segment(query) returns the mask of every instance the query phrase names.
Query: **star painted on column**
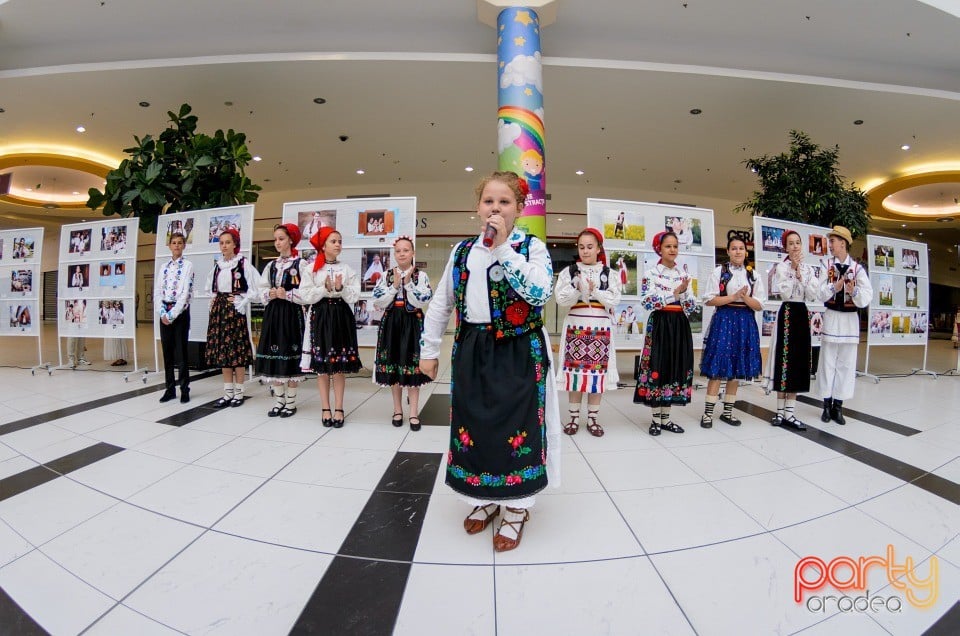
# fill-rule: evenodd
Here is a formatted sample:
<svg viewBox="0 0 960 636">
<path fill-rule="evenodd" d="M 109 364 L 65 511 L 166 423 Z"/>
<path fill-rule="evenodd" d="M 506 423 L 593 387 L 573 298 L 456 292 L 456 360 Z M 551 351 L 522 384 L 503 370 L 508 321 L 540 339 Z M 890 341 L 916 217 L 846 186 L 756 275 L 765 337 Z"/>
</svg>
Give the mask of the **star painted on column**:
<svg viewBox="0 0 960 636">
<path fill-rule="evenodd" d="M 505 67 L 505 63 L 504 61 L 500 61 L 499 64 L 500 68 L 501 68 Z"/>
<path fill-rule="evenodd" d="M 526 96 L 531 96 L 533 95 L 533 91 L 528 87 L 529 88 L 525 88 L 524 91 L 523 91 Z"/>
<path fill-rule="evenodd" d="M 521 36 L 514 38 L 514 44 L 519 47 L 523 47 L 526 42 L 525 38 Z"/>
<path fill-rule="evenodd" d="M 502 31 L 505 29 L 505 25 L 501 24 L 499 28 L 501 32 Z"/>
<path fill-rule="evenodd" d="M 518 11 L 514 19 L 517 22 L 521 22 L 525 27 L 535 21 L 531 17 L 529 11 L 523 10 Z"/>
</svg>

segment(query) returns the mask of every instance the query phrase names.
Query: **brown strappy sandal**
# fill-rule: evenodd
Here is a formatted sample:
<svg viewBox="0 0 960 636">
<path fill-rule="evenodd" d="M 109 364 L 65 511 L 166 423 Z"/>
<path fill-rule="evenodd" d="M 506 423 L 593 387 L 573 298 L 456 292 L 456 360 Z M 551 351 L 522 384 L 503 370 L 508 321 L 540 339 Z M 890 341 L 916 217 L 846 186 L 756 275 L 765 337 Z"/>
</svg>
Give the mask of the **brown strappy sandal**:
<svg viewBox="0 0 960 636">
<path fill-rule="evenodd" d="M 501 520 L 500 526 L 493 539 L 493 547 L 496 552 L 503 552 L 512 550 L 519 546 L 522 536 L 526 521 L 530 520 L 529 510 L 525 509 L 516 509 L 507 507 L 507 512 L 519 513 L 523 512 L 524 518 L 518 521 L 506 521 L 505 515 Z M 516 539 L 512 539 L 500 533 L 504 526 L 510 526 L 517 534 Z"/>
<path fill-rule="evenodd" d="M 588 409 L 587 418 L 589 423 L 585 426 L 590 434 L 596 437 L 602 437 L 604 434 L 604 429 L 597 422 L 597 417 L 599 410 L 592 411 Z"/>
<path fill-rule="evenodd" d="M 500 506 L 496 504 L 491 503 L 484 506 L 476 506 L 464 520 L 463 524 L 466 532 L 471 535 L 479 533 L 486 529 L 493 521 L 500 512 Z M 484 514 L 484 518 L 474 518 L 474 514 L 481 512 Z M 489 510 L 490 506 L 494 509 Z"/>
<path fill-rule="evenodd" d="M 570 421 L 563 426 L 563 432 L 568 435 L 575 435 L 579 429 L 579 424 L 577 421 L 580 415 L 579 409 L 575 410 L 569 408 Z"/>
</svg>

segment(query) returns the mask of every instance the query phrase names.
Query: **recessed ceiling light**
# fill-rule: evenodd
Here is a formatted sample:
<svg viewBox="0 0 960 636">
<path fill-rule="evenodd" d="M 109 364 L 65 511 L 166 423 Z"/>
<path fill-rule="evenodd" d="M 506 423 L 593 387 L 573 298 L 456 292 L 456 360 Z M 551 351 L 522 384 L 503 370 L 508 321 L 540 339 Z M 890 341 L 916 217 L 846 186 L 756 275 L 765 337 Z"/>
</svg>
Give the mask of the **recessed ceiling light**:
<svg viewBox="0 0 960 636">
<path fill-rule="evenodd" d="M 24 188 L 24 190 L 28 192 L 32 192 L 33 190 L 33 188 Z"/>
<path fill-rule="evenodd" d="M 558 222 L 562 222 L 563 220 L 561 217 L 557 217 L 556 219 Z"/>
<path fill-rule="evenodd" d="M 918 234 L 919 236 L 923 236 L 923 232 L 919 232 Z"/>
<path fill-rule="evenodd" d="M 150 106 L 150 103 L 146 101 L 140 101 L 139 104 L 140 107 L 146 108 Z"/>
<path fill-rule="evenodd" d="M 475 169 L 471 166 L 466 166 L 465 169 L 466 172 L 473 172 L 474 170 Z"/>
<path fill-rule="evenodd" d="M 74 191 L 73 190 L 72 195 L 78 195 L 81 193 L 78 191 Z"/>
<path fill-rule="evenodd" d="M 429 247 L 429 243 L 425 243 L 424 245 L 425 247 Z"/>
<path fill-rule="evenodd" d="M 912 204 L 913 209 L 914 208 L 918 208 L 920 207 L 919 204 Z"/>
<path fill-rule="evenodd" d="M 76 127 L 76 131 L 79 133 L 83 133 L 86 132 L 86 128 L 85 127 L 81 125 Z"/>
<path fill-rule="evenodd" d="M 470 219 L 470 220 L 474 220 L 475 218 L 475 216 L 471 216 Z"/>
<path fill-rule="evenodd" d="M 582 170 L 578 170 L 574 173 L 579 176 L 580 176 L 584 175 L 584 171 Z"/>
<path fill-rule="evenodd" d="M 252 158 L 253 161 L 258 162 L 262 161 L 262 157 L 258 155 L 254 156 Z"/>
<path fill-rule="evenodd" d="M 698 108 L 694 108 L 689 111 L 691 115 L 698 115 L 702 113 L 702 110 Z"/>
<path fill-rule="evenodd" d="M 43 208 L 50 210 L 55 209 L 59 207 L 57 204 L 51 203 L 45 203 L 44 205 L 43 203 Z"/>
<path fill-rule="evenodd" d="M 365 170 L 361 169 L 357 169 L 359 170 L 356 170 L 356 174 L 361 175 L 365 174 Z"/>
<path fill-rule="evenodd" d="M 313 99 L 313 102 L 317 104 L 325 104 L 326 102 L 327 101 L 323 98 L 319 97 Z"/>
<path fill-rule="evenodd" d="M 908 224 L 904 223 L 902 224 L 901 225 L 902 228 L 906 228 Z"/>
<path fill-rule="evenodd" d="M 954 222 L 954 218 L 952 217 L 939 217 L 941 218 L 937 218 L 937 222 L 944 223 Z"/>
<path fill-rule="evenodd" d="M 904 145 L 901 145 L 900 149 L 905 151 L 910 149 L 910 145 L 906 144 L 902 144 Z"/>
<path fill-rule="evenodd" d="M 863 124 L 865 120 L 859 119 L 855 120 L 854 120 L 853 124 L 858 126 Z"/>
</svg>

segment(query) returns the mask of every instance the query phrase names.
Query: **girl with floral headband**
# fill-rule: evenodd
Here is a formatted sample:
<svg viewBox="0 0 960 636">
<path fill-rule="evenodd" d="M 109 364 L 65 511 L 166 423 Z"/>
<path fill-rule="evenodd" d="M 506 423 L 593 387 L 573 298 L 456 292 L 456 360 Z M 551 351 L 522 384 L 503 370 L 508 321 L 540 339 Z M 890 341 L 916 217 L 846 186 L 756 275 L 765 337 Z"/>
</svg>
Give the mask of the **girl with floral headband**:
<svg viewBox="0 0 960 636">
<path fill-rule="evenodd" d="M 571 307 L 563 324 L 564 340 L 562 362 L 556 378 L 569 396 L 569 420 L 563 427 L 564 434 L 573 435 L 578 432 L 583 394 L 587 392 L 587 432 L 599 438 L 605 432 L 597 421 L 602 393 L 616 389 L 619 380 L 612 331 L 611 311 L 615 310 L 621 299 L 620 277 L 608 267 L 601 232 L 593 228 L 583 229 L 577 238 L 578 260 L 559 274 L 555 288 L 555 296 L 558 307 Z"/>
<path fill-rule="evenodd" d="M 488 527 L 504 507 L 504 515 L 492 542 L 496 552 L 517 548 L 537 492 L 559 482 L 560 428 L 555 381 L 550 373 L 551 349 L 543 321 L 543 307 L 551 295 L 553 280 L 550 256 L 543 242 L 515 227 L 514 222 L 521 215 L 529 188 L 513 172 L 496 172 L 482 180 L 476 191 L 480 234 L 459 243 L 452 252 L 425 317 L 420 366 L 425 375 L 436 378 L 441 340 L 451 314 L 456 310 L 457 324 L 451 367 L 451 444 L 447 458 L 446 483 L 474 508 L 462 523 L 467 534 L 478 534 Z M 489 247 L 484 245 L 484 238 L 491 239 Z"/>
<path fill-rule="evenodd" d="M 693 363 L 693 342 L 688 316 L 696 310 L 697 304 L 694 295 L 689 291 L 690 277 L 677 266 L 676 260 L 679 250 L 679 240 L 673 231 L 660 232 L 653 238 L 652 247 L 660 258 L 657 264 L 645 272 L 640 287 L 641 305 L 649 312 L 638 372 L 634 401 L 653 407 L 653 421 L 649 429 L 649 435 L 658 436 L 664 430 L 683 434 L 684 429 L 671 421 L 670 413 L 672 405 L 687 405 L 692 397 Z"/>
<path fill-rule="evenodd" d="M 270 417 L 290 418 L 297 410 L 296 402 L 298 383 L 305 378 L 300 369 L 303 336 L 305 325 L 303 308 L 307 303 L 301 295 L 299 288 L 306 265 L 299 255 L 296 247 L 302 238 L 299 227 L 292 223 L 277 225 L 274 230 L 274 244 L 279 256 L 264 267 L 258 288 L 258 300 L 265 305 L 261 334 L 257 350 L 256 369 L 263 381 L 271 383 L 275 404 L 266 414 Z"/>
<path fill-rule="evenodd" d="M 240 255 L 240 233 L 231 227 L 218 235 L 221 258 L 216 261 L 212 272 L 208 275 L 204 289 L 212 295 L 207 333 L 206 362 L 209 367 L 218 367 L 222 369 L 224 384 L 224 395 L 212 405 L 217 408 L 242 406 L 244 400 L 243 387 L 246 367 L 253 363 L 253 352 L 249 333 L 247 312 L 255 297 L 259 281 L 259 275 L 246 258 Z"/>
<path fill-rule="evenodd" d="M 745 242 L 738 238 L 730 238 L 727 243 L 729 262 L 717 267 L 711 275 L 704 298 L 705 305 L 717 308 L 705 334 L 701 363 L 701 373 L 709 379 L 704 413 L 700 423 L 703 428 L 712 428 L 714 411 L 722 381 L 726 380 L 726 388 L 723 399 L 723 410 L 718 419 L 735 427 L 742 423 L 732 412 L 740 380 L 752 380 L 761 374 L 761 360 L 758 329 L 755 312 L 762 310 L 766 294 L 762 276 L 757 276 L 752 267 L 746 264 L 747 251 Z"/>
<path fill-rule="evenodd" d="M 380 277 L 373 291 L 373 306 L 383 311 L 377 341 L 374 376 L 374 384 L 391 388 L 394 410 L 391 422 L 396 427 L 403 426 L 402 389 L 407 388 L 410 410 L 409 421 L 411 430 L 420 431 L 419 404 L 420 387 L 431 380 L 420 371 L 420 337 L 423 327 L 423 309 L 430 300 L 433 294 L 427 274 L 414 265 L 415 249 L 413 239 L 407 236 L 400 236 L 393 244 L 395 267 Z"/>
<path fill-rule="evenodd" d="M 351 307 L 360 298 L 360 281 L 358 275 L 346 264 L 338 260 L 342 250 L 342 238 L 340 233 L 330 227 L 324 227 L 311 237 L 310 242 L 318 250 L 313 266 L 306 269 L 301 281 L 300 294 L 307 303 L 312 304 L 308 329 L 311 369 L 318 374 L 318 386 L 322 404 L 322 424 L 326 427 L 342 428 L 345 420 L 344 411 L 345 374 L 359 372 L 361 365 L 358 350 L 355 318 Z M 330 394 L 331 378 L 334 392 L 334 407 L 331 411 Z"/>
</svg>

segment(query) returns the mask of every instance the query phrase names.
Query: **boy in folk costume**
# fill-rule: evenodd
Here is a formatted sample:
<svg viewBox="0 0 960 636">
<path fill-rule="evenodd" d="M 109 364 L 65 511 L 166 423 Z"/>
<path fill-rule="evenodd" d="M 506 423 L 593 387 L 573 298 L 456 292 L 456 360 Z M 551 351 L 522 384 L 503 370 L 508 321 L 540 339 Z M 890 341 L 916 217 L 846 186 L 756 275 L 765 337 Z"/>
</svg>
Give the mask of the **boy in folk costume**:
<svg viewBox="0 0 960 636">
<path fill-rule="evenodd" d="M 849 229 L 835 225 L 828 236 L 828 244 L 833 257 L 826 261 L 826 275 L 819 286 L 818 299 L 824 303 L 825 307 L 817 383 L 824 401 L 821 421 L 826 423 L 832 420 L 841 425 L 845 424 L 842 409 L 842 401 L 853 396 L 856 371 L 857 348 L 859 343 L 859 317 L 856 309 L 867 307 L 872 300 L 873 292 L 867 271 L 849 256 L 848 252 L 853 239 Z"/>
</svg>

